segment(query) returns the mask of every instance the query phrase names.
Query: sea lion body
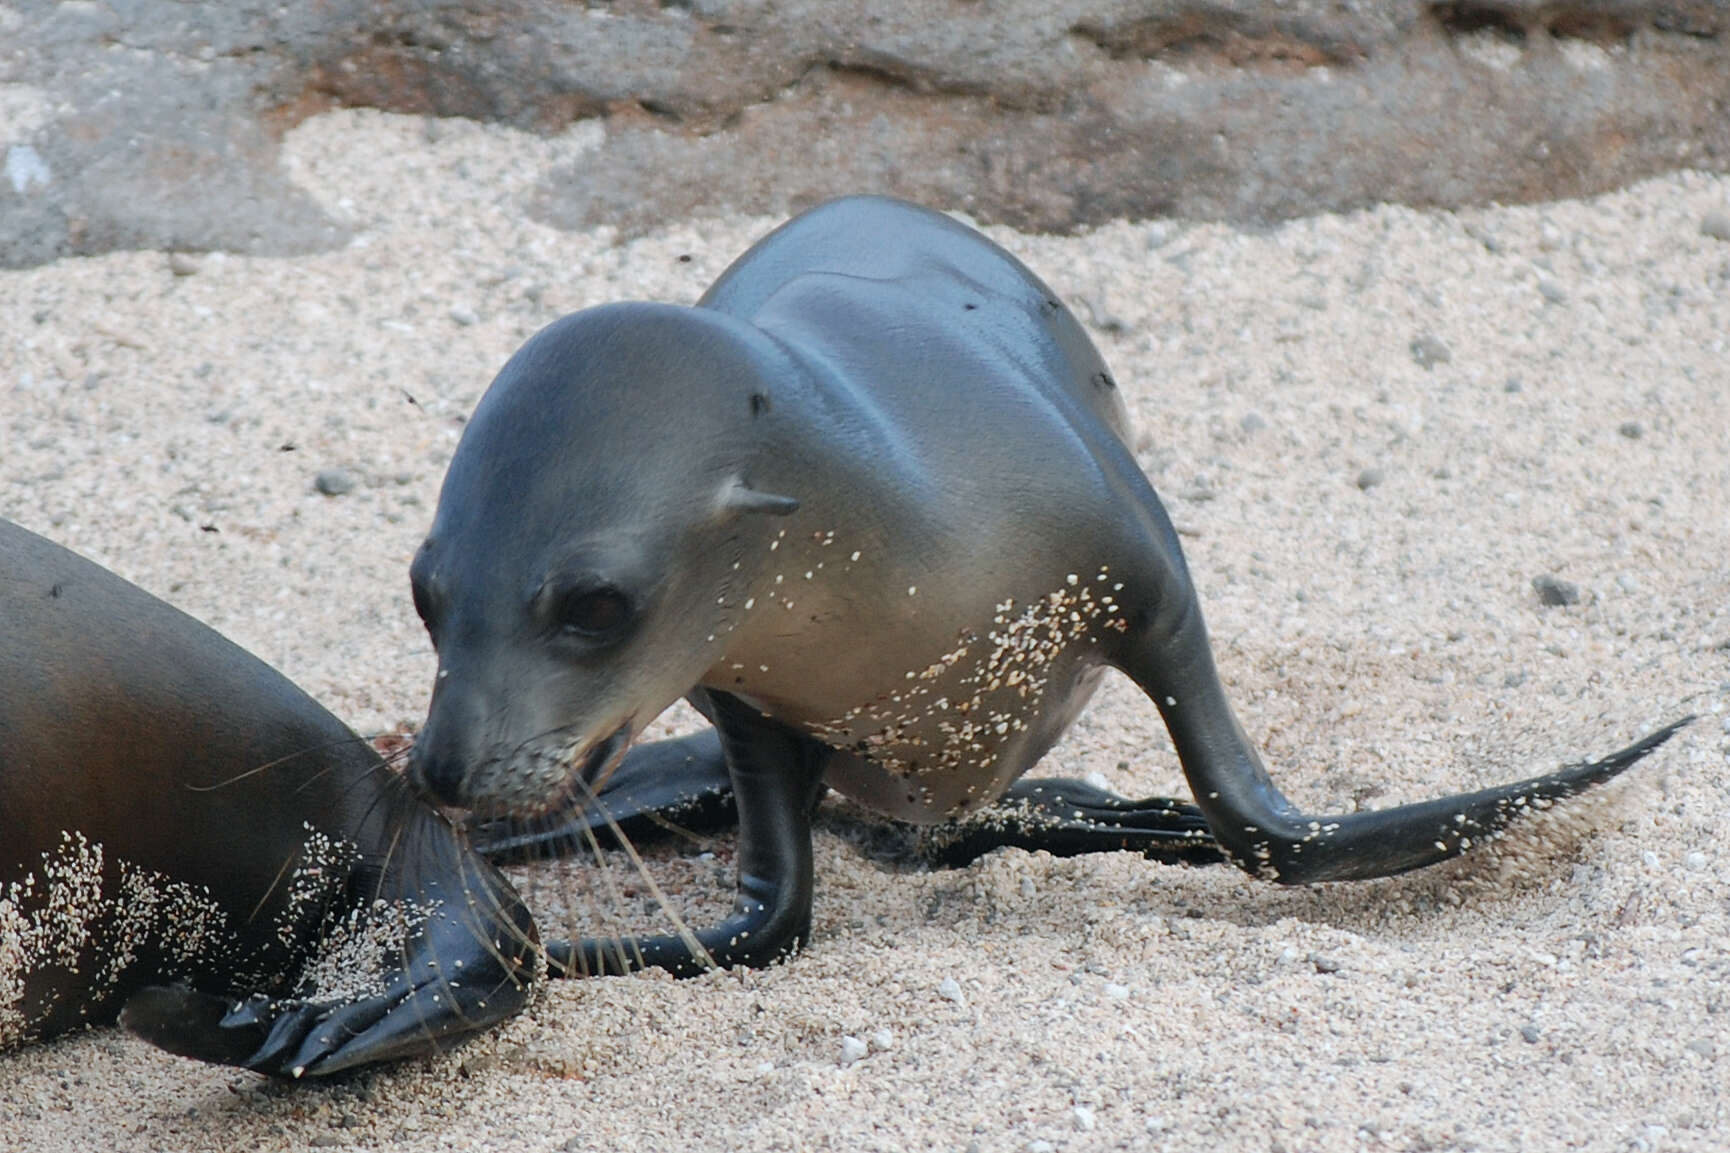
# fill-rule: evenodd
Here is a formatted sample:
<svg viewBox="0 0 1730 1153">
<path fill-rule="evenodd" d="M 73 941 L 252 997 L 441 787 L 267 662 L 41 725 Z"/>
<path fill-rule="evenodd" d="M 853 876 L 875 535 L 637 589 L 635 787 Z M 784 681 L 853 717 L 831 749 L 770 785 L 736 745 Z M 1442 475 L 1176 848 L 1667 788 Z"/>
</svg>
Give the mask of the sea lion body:
<svg viewBox="0 0 1730 1153">
<path fill-rule="evenodd" d="M 1148 555 L 1180 555 L 1159 506 L 1126 516 L 1118 494 L 1144 481 L 1124 443 L 1128 417 L 1106 367 L 1072 316 L 1019 264 L 941 216 L 902 213 L 892 242 L 860 250 L 843 212 L 802 217 L 761 244 L 707 293 L 700 305 L 736 316 L 795 353 L 811 390 L 827 403 L 810 424 L 831 431 L 820 461 L 757 469 L 752 484 L 798 496 L 798 528 L 777 525 L 754 587 L 757 601 L 701 684 L 739 696 L 837 747 L 824 776 L 830 787 L 890 817 L 921 824 L 949 821 L 993 801 L 1044 755 L 1084 706 L 1126 625 L 1121 600 Z M 773 414 L 808 402 L 785 386 L 770 393 Z"/>
<path fill-rule="evenodd" d="M 207 628 L 113 574 L 16 525 L 0 521 L 0 1048 L 127 1015 L 131 1028 L 175 1051 L 279 1073 L 324 1072 L 437 1048 L 437 1041 L 510 1016 L 526 998 L 534 927 L 507 883 L 390 773 L 370 746 L 278 673 Z M 442 963 L 459 981 L 454 994 L 436 970 Z"/>
<path fill-rule="evenodd" d="M 1126 418 L 1110 374 L 1080 326 L 1044 284 L 1002 248 L 949 218 L 893 200 L 865 197 L 831 202 L 790 221 L 739 258 L 695 306 L 608 304 L 555 321 L 513 356 L 475 410 L 449 469 L 435 520 L 410 576 L 441 663 L 427 719 L 411 759 L 411 778 L 427 793 L 492 814 L 574 810 L 580 828 L 638 806 L 678 802 L 662 778 L 686 780 L 696 798 L 722 773 L 739 804 L 740 895 L 731 919 L 697 934 L 712 960 L 762 964 L 804 938 L 811 904 L 809 809 L 825 784 L 892 818 L 946 823 L 1001 799 L 1044 806 L 1057 838 L 1004 838 L 1071 851 L 1128 846 L 1187 860 L 1222 852 L 1253 873 L 1289 882 L 1383 876 L 1462 853 L 1524 811 L 1612 776 L 1664 739 L 1669 730 L 1604 761 L 1510 786 L 1372 813 L 1309 817 L 1276 789 L 1226 701 L 1176 533 L 1126 443 Z M 1162 711 L 1196 801 L 1129 802 L 1077 786 L 1020 781 L 1075 717 L 1106 666 L 1128 673 Z M 719 740 L 619 753 L 655 714 L 685 693 L 714 720 Z M 706 957 L 673 938 L 642 938 L 610 958 L 591 944 L 577 960 L 589 968 L 658 964 L 688 972 Z"/>
</svg>

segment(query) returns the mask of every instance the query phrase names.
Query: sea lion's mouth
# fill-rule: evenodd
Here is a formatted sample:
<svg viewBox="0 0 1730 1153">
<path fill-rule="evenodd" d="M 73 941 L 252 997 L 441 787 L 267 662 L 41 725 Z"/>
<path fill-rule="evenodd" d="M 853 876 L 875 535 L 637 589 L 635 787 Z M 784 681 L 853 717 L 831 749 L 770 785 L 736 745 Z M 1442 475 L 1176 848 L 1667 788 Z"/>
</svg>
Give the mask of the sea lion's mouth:
<svg viewBox="0 0 1730 1153">
<path fill-rule="evenodd" d="M 628 720 L 621 724 L 606 737 L 594 745 L 576 767 L 575 778 L 587 787 L 580 790 L 589 798 L 598 793 L 624 753 L 632 738 L 632 723 Z"/>
</svg>

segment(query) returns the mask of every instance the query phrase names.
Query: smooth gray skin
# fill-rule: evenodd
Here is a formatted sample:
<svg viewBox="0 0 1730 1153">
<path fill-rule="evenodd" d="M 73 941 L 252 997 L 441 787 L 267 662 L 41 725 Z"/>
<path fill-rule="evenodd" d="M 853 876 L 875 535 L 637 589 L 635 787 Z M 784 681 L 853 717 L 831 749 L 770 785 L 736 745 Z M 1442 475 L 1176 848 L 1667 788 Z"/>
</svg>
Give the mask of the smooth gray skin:
<svg viewBox="0 0 1730 1153">
<path fill-rule="evenodd" d="M 450 467 L 434 524 L 411 576 L 441 662 L 410 777 L 441 799 L 498 814 L 560 810 L 603 786 L 624 738 L 687 692 L 715 721 L 741 820 L 740 899 L 731 920 L 698 936 L 718 961 L 762 964 L 802 939 L 809 921 L 809 807 L 823 783 L 890 818 L 925 824 L 950 821 L 1006 796 L 1080 711 L 1106 665 L 1124 670 L 1160 708 L 1194 792 L 1196 808 L 1152 801 L 1151 826 L 1193 846 L 1198 815 L 1226 854 L 1251 872 L 1290 883 L 1381 876 L 1452 857 L 1537 803 L 1613 776 L 1668 735 L 1668 731 L 1602 762 L 1498 789 L 1372 813 L 1312 817 L 1296 810 L 1273 785 L 1225 699 L 1176 533 L 1125 443 L 1125 414 L 1107 369 L 1068 309 L 1009 253 L 949 218 L 894 200 L 852 197 L 796 217 L 741 256 L 694 308 L 622 303 L 574 314 L 542 330 L 507 364 L 477 408 Z M 589 967 L 694 966 L 686 945 L 651 937 L 608 959 L 591 942 L 580 958 Z M 607 587 L 631 604 L 622 624 L 596 631 L 583 591 Z M 626 759 L 617 778 L 639 787 L 652 756 Z"/>
<path fill-rule="evenodd" d="M 534 926 L 510 885 L 390 772 L 370 746 L 285 678 L 210 629 L 118 577 L 19 526 L 0 520 L 0 1048 L 115 1019 L 170 1051 L 280 1075 L 326 1074 L 369 1062 L 434 1052 L 448 1041 L 513 1016 L 525 1003 L 533 968 Z M 312 970 L 335 933 L 384 922 L 379 970 L 347 993 L 324 988 Z M 387 923 L 418 908 L 432 911 L 406 939 Z"/>
</svg>

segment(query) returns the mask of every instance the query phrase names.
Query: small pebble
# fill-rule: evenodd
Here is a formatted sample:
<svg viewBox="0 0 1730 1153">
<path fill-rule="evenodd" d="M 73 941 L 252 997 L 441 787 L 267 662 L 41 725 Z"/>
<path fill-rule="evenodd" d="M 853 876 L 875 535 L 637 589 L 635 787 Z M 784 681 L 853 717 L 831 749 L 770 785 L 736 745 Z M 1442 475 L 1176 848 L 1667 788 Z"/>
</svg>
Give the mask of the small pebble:
<svg viewBox="0 0 1730 1153">
<path fill-rule="evenodd" d="M 1525 1025 L 1520 1030 L 1520 1034 L 1523 1040 L 1529 1044 L 1535 1044 L 1540 1040 L 1541 1034 L 1540 1030 L 1534 1025 Z"/>
<path fill-rule="evenodd" d="M 1702 219 L 1700 226 L 1701 235 L 1718 240 L 1730 242 L 1730 213 L 1718 211 L 1713 211 L 1707 213 Z"/>
<path fill-rule="evenodd" d="M 1383 483 L 1385 479 L 1385 474 L 1380 468 L 1370 467 L 1362 470 L 1357 476 L 1354 482 L 1359 489 L 1366 491 Z"/>
<path fill-rule="evenodd" d="M 1531 584 L 1543 605 L 1555 607 L 1579 604 L 1581 597 L 1579 587 L 1571 582 L 1563 580 L 1550 574 L 1543 574 L 1532 579 Z"/>
<path fill-rule="evenodd" d="M 352 491 L 355 486 L 355 480 L 351 474 L 341 469 L 329 469 L 318 472 L 314 481 L 314 489 L 325 496 L 340 496 Z"/>
<path fill-rule="evenodd" d="M 870 1038 L 871 1047 L 879 1051 L 888 1051 L 894 1047 L 894 1034 L 889 1028 L 882 1028 L 873 1032 Z"/>
<path fill-rule="evenodd" d="M 1127 986 L 1109 981 L 1104 987 L 1104 991 L 1107 997 L 1116 1000 L 1124 1000 L 1130 998 L 1131 990 Z"/>
<path fill-rule="evenodd" d="M 1102 289 L 1081 297 L 1081 303 L 1087 311 L 1095 327 L 1104 332 L 1113 334 L 1125 332 L 1129 326 L 1123 318 L 1112 310 Z"/>
<path fill-rule="evenodd" d="M 1641 855 L 1642 862 L 1648 868 L 1657 868 L 1660 863 L 1660 859 L 1654 851 L 1650 850 L 1644 850 Z"/>
<path fill-rule="evenodd" d="M 1427 370 L 1437 364 L 1451 363 L 1451 349 L 1441 340 L 1432 333 L 1424 333 L 1412 339 L 1409 346 L 1412 357 L 1417 364 Z"/>
<path fill-rule="evenodd" d="M 1051 1142 L 1041 1139 L 1033 1139 L 1028 1142 L 1025 1147 L 1026 1153 L 1054 1153 L 1055 1147 Z"/>
<path fill-rule="evenodd" d="M 1505 393 L 1513 394 L 1520 393 L 1523 389 L 1523 383 L 1520 377 L 1516 376 L 1510 376 L 1504 380 L 1503 388 Z"/>
<path fill-rule="evenodd" d="M 1540 229 L 1539 246 L 1542 251 L 1549 252 L 1558 250 L 1563 246 L 1564 236 L 1560 228 L 1550 221 L 1546 220 L 1541 223 Z"/>
<path fill-rule="evenodd" d="M 1566 290 L 1554 281 L 1547 279 L 1540 279 L 1537 285 L 1538 291 L 1549 304 L 1564 304 L 1568 298 Z"/>
<path fill-rule="evenodd" d="M 195 254 L 180 252 L 171 252 L 168 258 L 168 262 L 171 273 L 176 277 L 189 277 L 199 272 L 202 266 L 201 262 Z"/>
<path fill-rule="evenodd" d="M 1705 869 L 1708 863 L 1705 854 L 1699 851 L 1690 851 L 1685 858 L 1685 866 L 1692 871 L 1699 871 Z"/>
<path fill-rule="evenodd" d="M 870 1050 L 866 1042 L 859 1038 L 850 1035 L 842 1036 L 840 1064 L 844 1067 L 851 1066 L 866 1056 Z"/>
<path fill-rule="evenodd" d="M 1319 974 L 1331 974 L 1339 972 L 1342 966 L 1338 960 L 1318 954 L 1311 954 L 1308 959 Z"/>
<path fill-rule="evenodd" d="M 1258 413 L 1253 411 L 1244 415 L 1239 422 L 1241 431 L 1247 434 L 1256 432 L 1268 427 L 1268 422 Z"/>
<path fill-rule="evenodd" d="M 1083 1132 L 1090 1132 L 1095 1128 L 1096 1118 L 1094 1110 L 1084 1105 L 1075 1105 L 1072 1111 L 1075 1124 L 1077 1129 Z"/>
<path fill-rule="evenodd" d="M 1035 883 L 1031 878 L 1024 877 L 1020 879 L 1019 888 L 1020 894 L 1024 897 L 1030 898 L 1036 896 L 1037 890 Z"/>
<path fill-rule="evenodd" d="M 1640 439 L 1644 432 L 1643 426 L 1638 421 L 1627 421 L 1619 424 L 1618 431 L 1624 438 L 1632 440 Z"/>
<path fill-rule="evenodd" d="M 946 977 L 938 984 L 937 991 L 939 997 L 959 1005 L 965 1005 L 965 999 L 959 983 L 952 977 Z"/>
<path fill-rule="evenodd" d="M 1709 1059 L 1716 1057 L 1716 1044 L 1711 1038 L 1701 1038 L 1690 1042 L 1686 1047 L 1688 1051 L 1692 1052 L 1699 1056 Z"/>
<path fill-rule="evenodd" d="M 461 304 L 449 308 L 449 316 L 458 326 L 468 327 L 479 323 L 480 318 L 474 310 Z"/>
</svg>

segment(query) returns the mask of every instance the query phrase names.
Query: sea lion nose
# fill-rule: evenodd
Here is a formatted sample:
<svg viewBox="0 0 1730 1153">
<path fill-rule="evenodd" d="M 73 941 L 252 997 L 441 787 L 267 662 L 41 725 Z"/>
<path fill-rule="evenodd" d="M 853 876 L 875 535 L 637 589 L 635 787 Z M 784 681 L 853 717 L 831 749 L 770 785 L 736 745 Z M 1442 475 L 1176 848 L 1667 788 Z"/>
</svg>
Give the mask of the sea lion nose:
<svg viewBox="0 0 1730 1153">
<path fill-rule="evenodd" d="M 431 699 L 427 717 L 411 749 L 408 760 L 408 776 L 411 785 L 423 798 L 446 805 L 468 807 L 470 799 L 466 785 L 469 760 L 467 743 L 459 739 L 467 727 L 462 722 L 466 717 L 467 694 L 448 680 L 442 668 Z"/>
<path fill-rule="evenodd" d="M 410 754 L 408 775 L 412 787 L 423 797 L 441 804 L 466 808 L 463 764 L 459 758 L 429 747 L 424 738 L 418 739 Z"/>
</svg>

